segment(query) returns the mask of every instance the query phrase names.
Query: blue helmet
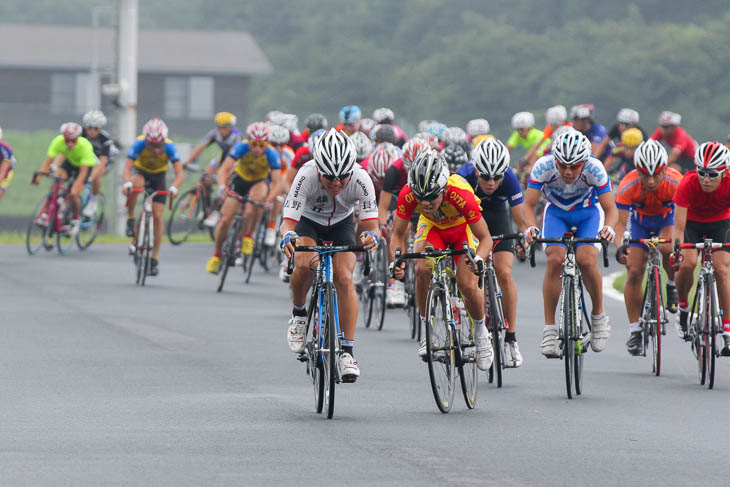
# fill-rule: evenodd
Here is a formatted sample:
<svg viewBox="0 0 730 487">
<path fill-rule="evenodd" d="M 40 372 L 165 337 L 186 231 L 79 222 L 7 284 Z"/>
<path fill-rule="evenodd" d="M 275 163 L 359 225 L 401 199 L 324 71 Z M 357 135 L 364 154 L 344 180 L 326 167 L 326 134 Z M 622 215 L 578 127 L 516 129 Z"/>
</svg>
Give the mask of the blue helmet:
<svg viewBox="0 0 730 487">
<path fill-rule="evenodd" d="M 339 118 L 340 122 L 348 124 L 353 124 L 361 119 L 361 111 L 358 105 L 354 105 L 343 106 L 339 113 Z"/>
</svg>

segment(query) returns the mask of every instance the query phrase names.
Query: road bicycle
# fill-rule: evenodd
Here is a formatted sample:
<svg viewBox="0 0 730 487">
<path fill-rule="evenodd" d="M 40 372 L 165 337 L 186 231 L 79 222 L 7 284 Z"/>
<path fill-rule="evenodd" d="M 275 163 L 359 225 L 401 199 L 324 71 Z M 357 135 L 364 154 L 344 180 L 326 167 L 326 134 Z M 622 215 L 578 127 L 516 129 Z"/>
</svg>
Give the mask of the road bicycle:
<svg viewBox="0 0 730 487">
<path fill-rule="evenodd" d="M 215 228 L 205 226 L 204 221 L 215 208 L 211 193 L 213 178 L 210 174 L 203 172 L 200 177 L 196 186 L 180 194 L 171 211 L 167 224 L 167 234 L 170 241 L 173 245 L 178 245 L 186 241 L 194 231 L 208 232 L 212 241 L 215 239 Z M 189 166 L 185 170 L 198 172 Z"/>
<path fill-rule="evenodd" d="M 713 264 L 712 251 L 722 248 L 730 248 L 730 243 L 717 243 L 705 238 L 701 243 L 680 243 L 677 238 L 674 247 L 674 256 L 680 255 L 679 249 L 693 249 L 701 251 L 701 263 L 696 290 L 691 309 L 690 318 L 684 340 L 690 342 L 692 351 L 697 361 L 700 384 L 707 385 L 710 390 L 714 387 L 715 373 L 715 359 L 720 355 L 722 328 L 722 313 L 719 307 L 719 302 Z M 681 259 L 675 259 L 675 271 L 678 267 Z"/>
<path fill-rule="evenodd" d="M 643 293 L 642 310 L 639 320 L 643 346 L 643 356 L 647 356 L 647 350 L 651 350 L 652 362 L 652 371 L 657 377 L 661 373 L 661 348 L 662 336 L 666 334 L 666 326 L 668 322 L 662 291 L 661 254 L 658 248 L 658 244 L 671 244 L 671 239 L 662 239 L 652 235 L 650 238 L 630 239 L 625 238 L 620 252 L 625 254 L 628 244 L 644 244 L 648 250 L 648 257 L 647 278 Z"/>
<path fill-rule="evenodd" d="M 565 371 L 566 392 L 569 399 L 573 398 L 573 386 L 577 395 L 581 395 L 582 389 L 584 353 L 588 351 L 591 337 L 591 324 L 585 303 L 581 273 L 576 261 L 576 246 L 580 243 L 600 243 L 603 251 L 603 261 L 604 267 L 608 267 L 607 240 L 598 238 L 576 238 L 577 227 L 572 227 L 570 232 L 566 232 L 562 238 L 536 238 L 530 248 L 529 255 L 531 267 L 535 267 L 535 248 L 537 243 L 555 243 L 565 245 L 567 250 L 562 266 L 562 286 L 558 304 L 559 314 L 559 324 L 560 358 L 564 361 Z"/>
<path fill-rule="evenodd" d="M 265 237 L 269 216 L 269 209 L 265 203 L 248 200 L 245 203 L 264 209 L 252 237 L 254 241 L 254 245 L 251 255 L 244 256 L 243 261 L 243 268 L 245 276 L 245 281 L 248 285 L 250 281 L 253 269 L 257 262 L 267 273 L 269 269 L 269 259 L 272 255 L 271 248 L 264 245 Z"/>
<path fill-rule="evenodd" d="M 363 323 L 367 329 L 373 324 L 379 331 L 383 328 L 386 305 L 386 290 L 388 279 L 388 252 L 386 238 L 381 238 L 378 246 L 374 252 L 371 261 L 371 271 L 368 276 L 363 278 L 361 282 L 356 288 L 361 303 L 360 307 L 362 312 Z"/>
<path fill-rule="evenodd" d="M 342 381 L 337 365 L 342 349 L 341 341 L 345 338 L 340 328 L 337 294 L 333 279 L 333 255 L 340 252 L 365 252 L 364 274 L 368 276 L 370 269 L 370 261 L 369 252 L 362 246 L 335 246 L 325 243 L 324 245 L 310 246 L 295 246 L 295 252 L 314 252 L 318 254 L 309 264 L 316 263 L 315 278 L 307 311 L 307 322 L 305 334 L 305 349 L 297 358 L 306 364 L 307 372 L 311 379 L 314 389 L 315 407 L 317 414 L 325 410 L 329 420 L 333 417 L 335 401 L 335 386 Z M 291 275 L 294 263 L 294 253 L 288 261 L 287 273 Z"/>
<path fill-rule="evenodd" d="M 145 193 L 136 227 L 133 244 L 130 247 L 130 252 L 132 256 L 136 271 L 136 284 L 140 286 L 145 285 L 147 275 L 149 275 L 151 263 L 151 254 L 154 243 L 154 220 L 152 212 L 153 199 L 157 196 L 165 196 L 169 194 L 167 190 L 150 191 L 146 188 L 131 188 L 128 194 L 126 205 L 128 208 L 131 203 L 129 195 L 134 194 Z M 168 204 L 172 205 L 172 199 L 171 197 Z"/>
<path fill-rule="evenodd" d="M 476 346 L 473 320 L 464 306 L 463 296 L 457 287 L 456 280 L 454 257 L 458 255 L 465 255 L 476 269 L 473 250 L 465 243 L 462 249 L 438 249 L 428 248 L 421 252 L 401 254 L 401 248 L 396 249 L 394 268 L 409 259 L 426 259 L 428 267 L 432 268 L 432 278 L 427 295 L 425 336 L 426 334 L 426 357 L 431 387 L 437 406 L 442 413 L 448 413 L 452 407 L 455 391 L 455 376 L 458 369 L 463 396 L 468 409 L 474 409 L 477 399 L 477 386 L 478 370 L 476 366 Z M 483 287 L 483 276 L 480 276 L 479 287 Z"/>
<path fill-rule="evenodd" d="M 94 241 L 104 221 L 105 199 L 103 194 L 97 195 L 96 209 L 92 215 L 85 215 L 83 211 L 89 201 L 91 193 L 91 183 L 87 182 L 83 191 L 80 196 L 82 208 L 79 232 L 73 237 L 69 231 L 72 214 L 70 198 L 69 182 L 65 179 L 50 173 L 34 172 L 34 179 L 41 175 L 49 178 L 53 181 L 50 191 L 41 198 L 34 208 L 33 216 L 28 225 L 26 237 L 26 247 L 29 255 L 36 255 L 40 249 L 53 250 L 55 238 L 55 245 L 59 253 L 64 254 L 68 252 L 74 242 L 80 250 L 86 250 Z"/>
<path fill-rule="evenodd" d="M 485 284 L 484 288 L 485 310 L 485 324 L 491 335 L 494 353 L 494 360 L 488 372 L 489 383 L 493 383 L 496 377 L 497 388 L 502 388 L 503 369 L 515 366 L 505 362 L 505 332 L 510 327 L 504 315 L 502 303 L 502 293 L 497 280 L 493 260 L 493 251 L 502 240 L 517 240 L 522 245 L 523 234 L 518 232 L 513 234 L 492 235 L 493 244 L 491 252 L 485 262 Z"/>
</svg>

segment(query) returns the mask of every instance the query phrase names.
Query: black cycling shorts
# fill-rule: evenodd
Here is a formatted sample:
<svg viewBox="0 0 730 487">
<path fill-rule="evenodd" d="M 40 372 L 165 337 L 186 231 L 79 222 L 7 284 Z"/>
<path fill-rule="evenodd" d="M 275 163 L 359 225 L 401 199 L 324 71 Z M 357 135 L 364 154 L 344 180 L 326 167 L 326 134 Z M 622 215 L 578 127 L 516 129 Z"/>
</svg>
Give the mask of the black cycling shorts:
<svg viewBox="0 0 730 487">
<path fill-rule="evenodd" d="M 322 225 L 304 217 L 298 222 L 295 228 L 295 232 L 300 236 L 304 236 L 312 238 L 321 246 L 324 242 L 331 242 L 335 246 L 349 246 L 356 245 L 354 231 L 355 233 L 354 219 L 352 214 L 334 225 L 328 226 Z"/>
<path fill-rule="evenodd" d="M 167 191 L 166 180 L 166 171 L 157 173 L 149 173 L 139 169 L 140 168 L 132 167 L 132 174 L 138 174 L 144 177 L 145 183 L 145 189 L 147 192 L 162 191 Z M 153 198 L 153 202 L 158 203 L 166 203 L 166 195 L 157 195 Z"/>
<path fill-rule="evenodd" d="M 724 220 L 712 222 L 702 222 L 687 220 L 684 233 L 684 241 L 690 243 L 699 243 L 703 242 L 704 238 L 709 238 L 718 243 L 724 243 L 728 242 L 730 235 L 730 220 Z M 720 250 L 730 252 L 729 248 L 721 248 Z"/>
<path fill-rule="evenodd" d="M 69 181 L 73 181 L 79 176 L 80 166 L 75 166 L 66 159 L 59 168 L 62 169 L 66 172 Z M 93 167 L 89 167 L 86 178 L 84 181 L 85 184 L 91 174 Z"/>
<path fill-rule="evenodd" d="M 255 181 L 247 181 L 242 178 L 236 174 L 233 178 L 231 182 L 230 189 L 242 197 L 246 197 L 250 191 L 252 187 L 260 182 L 265 181 L 269 186 L 270 182 L 268 179 L 263 179 Z"/>
<path fill-rule="evenodd" d="M 491 235 L 510 234 L 514 232 L 511 215 L 509 208 L 505 205 L 500 207 L 492 208 L 487 208 L 481 212 L 486 222 Z M 514 252 L 515 246 L 514 240 L 501 240 L 495 248 L 493 252 Z"/>
</svg>

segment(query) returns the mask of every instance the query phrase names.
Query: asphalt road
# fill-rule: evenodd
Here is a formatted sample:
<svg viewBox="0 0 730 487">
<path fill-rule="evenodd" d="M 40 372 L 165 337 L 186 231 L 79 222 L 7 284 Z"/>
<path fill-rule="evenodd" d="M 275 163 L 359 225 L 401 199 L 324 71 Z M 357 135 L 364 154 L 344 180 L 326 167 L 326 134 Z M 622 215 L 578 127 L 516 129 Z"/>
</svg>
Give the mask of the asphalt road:
<svg viewBox="0 0 730 487">
<path fill-rule="evenodd" d="M 223 294 L 215 293 L 216 278 L 203 272 L 210 245 L 188 244 L 178 248 L 164 246 L 158 277 L 148 279 L 148 287 L 138 289 L 133 280 L 133 268 L 123 246 L 107 245 L 66 256 L 51 254 L 29 258 L 21 246 L 0 246 L 2 321 L 0 351 L 0 486 L 58 486 L 425 485 L 473 485 L 518 486 L 586 484 L 593 486 L 638 485 L 728 485 L 730 360 L 720 360 L 715 391 L 700 387 L 690 349 L 675 336 L 672 326 L 665 340 L 662 377 L 651 376 L 649 359 L 630 357 L 623 346 L 628 333 L 622 302 L 606 300 L 614 331 L 605 351 L 586 358 L 583 396 L 572 400 L 566 399 L 562 361 L 543 359 L 538 350 L 542 321 L 541 283 L 544 267 L 514 266 L 519 290 L 518 338 L 526 361 L 522 368 L 506 370 L 504 387 L 498 391 L 482 374 L 477 409 L 469 411 L 458 401 L 449 415 L 438 413 L 429 385 L 426 366 L 416 357 L 416 345 L 408 338 L 405 314 L 399 310 L 388 311 L 383 332 L 359 328 L 355 353 L 363 373 L 357 384 L 338 386 L 334 420 L 315 413 L 311 382 L 284 342 L 290 305 L 286 287 L 273 275 L 256 274 L 248 286 L 236 268 Z"/>
</svg>

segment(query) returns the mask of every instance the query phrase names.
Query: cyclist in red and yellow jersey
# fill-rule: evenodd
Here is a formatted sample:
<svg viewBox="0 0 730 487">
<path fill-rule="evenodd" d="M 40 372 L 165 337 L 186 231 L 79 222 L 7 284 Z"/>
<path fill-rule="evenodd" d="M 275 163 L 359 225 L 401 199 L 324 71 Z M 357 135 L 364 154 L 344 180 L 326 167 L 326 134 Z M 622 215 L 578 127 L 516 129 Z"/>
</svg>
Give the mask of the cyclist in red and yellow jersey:
<svg viewBox="0 0 730 487">
<path fill-rule="evenodd" d="M 492 248 L 492 240 L 487 225 L 482 216 L 480 202 L 469 184 L 461 175 L 449 175 L 448 166 L 442 154 L 434 150 L 425 150 L 418 154 L 409 173 L 408 184 L 400 191 L 390 245 L 392 251 L 398 248 L 405 249 L 407 228 L 414 210 L 420 213 L 414 245 L 414 252 L 422 252 L 426 246 L 437 249 L 460 248 L 465 241 L 476 253 L 475 261 L 480 267 Z M 474 320 L 477 350 L 477 367 L 485 371 L 491 366 L 493 355 L 491 338 L 486 329 L 484 317 L 484 302 L 483 293 L 479 288 L 476 274 L 482 269 L 470 269 L 465 259 L 457 259 L 456 279 L 459 289 L 464 297 L 465 305 Z M 422 258 L 416 261 L 416 296 L 421 322 L 425 323 L 426 294 L 431 280 L 431 270 Z M 405 273 L 403 265 L 393 271 L 396 279 L 403 279 Z M 425 357 L 425 341 L 419 349 L 419 356 Z"/>
</svg>

